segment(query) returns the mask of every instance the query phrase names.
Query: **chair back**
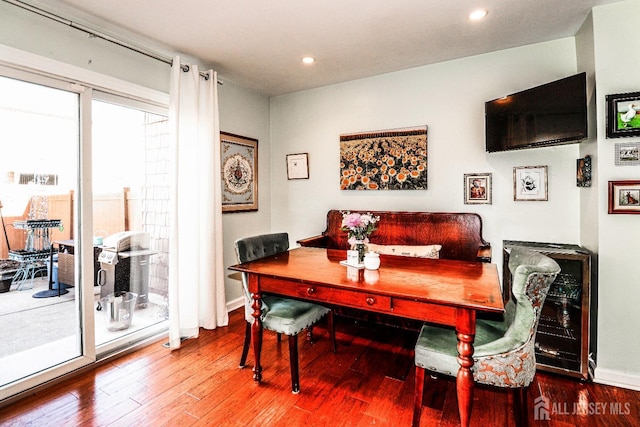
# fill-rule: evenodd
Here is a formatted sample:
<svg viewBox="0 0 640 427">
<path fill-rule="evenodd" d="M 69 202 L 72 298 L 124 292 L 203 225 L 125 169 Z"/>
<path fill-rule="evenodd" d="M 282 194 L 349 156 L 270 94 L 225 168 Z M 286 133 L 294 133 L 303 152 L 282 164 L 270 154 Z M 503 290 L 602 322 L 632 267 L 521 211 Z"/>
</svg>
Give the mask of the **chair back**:
<svg viewBox="0 0 640 427">
<path fill-rule="evenodd" d="M 534 340 L 542 308 L 550 287 L 560 270 L 559 266 L 556 261 L 541 253 L 520 248 L 512 248 L 509 258 L 509 269 L 513 277 L 512 284 L 512 300 L 508 303 L 506 308 L 508 312 L 513 312 L 513 318 L 505 335 L 523 343 L 529 340 Z"/>
<path fill-rule="evenodd" d="M 520 248 L 512 248 L 509 258 L 509 268 L 513 276 L 512 285 L 512 299 L 506 305 L 505 322 L 496 328 L 505 331 L 501 337 L 482 345 L 478 345 L 473 355 L 476 360 L 474 376 L 477 382 L 504 387 L 526 387 L 532 382 L 536 372 L 535 349 L 535 338 L 542 307 L 549 289 L 560 270 L 559 265 L 552 259 L 540 253 Z"/>
<path fill-rule="evenodd" d="M 239 263 L 243 263 L 259 259 L 289 250 L 289 240 L 288 233 L 278 233 L 266 234 L 243 238 L 236 240 L 235 243 L 236 255 Z"/>
<path fill-rule="evenodd" d="M 288 233 L 273 233 L 260 235 L 237 239 L 234 244 L 238 262 L 243 263 L 271 256 L 282 252 L 286 252 L 289 248 L 289 240 Z M 248 289 L 248 282 L 246 273 L 242 273 L 242 282 L 245 299 L 245 317 L 248 322 L 253 322 L 252 312 L 254 310 L 251 308 L 252 300 L 251 294 Z M 264 313 L 269 310 L 268 306 L 263 298 L 262 309 Z"/>
</svg>

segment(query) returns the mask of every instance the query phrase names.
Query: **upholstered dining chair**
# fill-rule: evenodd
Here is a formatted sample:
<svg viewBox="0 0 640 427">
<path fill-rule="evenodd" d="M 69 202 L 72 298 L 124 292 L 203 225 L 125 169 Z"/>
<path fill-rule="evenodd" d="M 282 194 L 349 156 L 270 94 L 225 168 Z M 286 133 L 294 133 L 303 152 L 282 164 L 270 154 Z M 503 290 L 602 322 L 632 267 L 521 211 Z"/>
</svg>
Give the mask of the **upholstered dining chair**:
<svg viewBox="0 0 640 427">
<path fill-rule="evenodd" d="M 306 328 L 308 338 L 312 341 L 312 327 L 319 321 L 327 315 L 329 333 L 334 354 L 336 350 L 336 345 L 332 311 L 328 308 L 314 303 L 266 294 L 262 294 L 262 313 L 261 317 L 263 328 L 277 333 L 278 341 L 283 333 L 288 336 L 292 393 L 300 392 L 298 357 L 298 334 Z M 288 233 L 273 233 L 242 238 L 235 241 L 235 246 L 238 262 L 243 263 L 285 252 L 289 249 L 289 240 Z M 251 326 L 254 321 L 252 304 L 253 300 L 248 288 L 246 273 L 242 273 L 242 281 L 244 294 L 246 327 L 244 343 L 240 363 L 240 369 L 245 366 L 251 339 Z"/>
<path fill-rule="evenodd" d="M 511 389 L 515 408 L 516 426 L 527 426 L 527 389 L 534 379 L 536 368 L 534 348 L 536 332 L 543 304 L 551 284 L 560 270 L 558 264 L 552 259 L 540 253 L 514 247 L 510 253 L 508 267 L 512 275 L 512 299 L 506 302 L 504 320 L 478 320 L 476 327 L 473 374 L 475 383 Z M 456 334 L 450 329 L 428 325 L 423 325 L 415 349 L 415 363 L 416 367 L 413 426 L 418 426 L 420 421 L 425 381 L 425 370 L 437 375 L 456 376 L 459 369 Z"/>
</svg>

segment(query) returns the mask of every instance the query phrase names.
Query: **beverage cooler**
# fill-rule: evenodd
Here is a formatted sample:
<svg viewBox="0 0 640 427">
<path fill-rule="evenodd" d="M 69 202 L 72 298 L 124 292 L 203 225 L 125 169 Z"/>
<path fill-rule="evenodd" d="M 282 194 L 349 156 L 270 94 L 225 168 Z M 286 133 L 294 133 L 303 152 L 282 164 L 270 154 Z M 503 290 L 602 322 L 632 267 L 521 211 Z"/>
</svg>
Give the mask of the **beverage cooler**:
<svg viewBox="0 0 640 427">
<path fill-rule="evenodd" d="M 509 252 L 512 247 L 521 247 L 545 254 L 555 260 L 562 269 L 551 286 L 542 309 L 536 337 L 535 348 L 537 366 L 539 370 L 561 374 L 587 381 L 592 379 L 595 366 L 595 341 L 596 307 L 591 295 L 594 286 L 591 279 L 591 255 L 589 251 L 577 245 L 556 243 L 511 241 L 505 240 L 503 255 L 503 284 L 510 289 L 511 283 L 511 275 L 508 269 Z"/>
</svg>

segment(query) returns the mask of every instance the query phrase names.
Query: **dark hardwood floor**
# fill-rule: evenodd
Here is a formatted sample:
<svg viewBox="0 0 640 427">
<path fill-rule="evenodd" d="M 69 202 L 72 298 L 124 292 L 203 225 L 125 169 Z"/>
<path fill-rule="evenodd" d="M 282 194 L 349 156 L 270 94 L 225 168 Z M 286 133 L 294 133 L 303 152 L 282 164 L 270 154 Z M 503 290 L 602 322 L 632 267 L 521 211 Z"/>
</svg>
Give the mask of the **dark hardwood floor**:
<svg viewBox="0 0 640 427">
<path fill-rule="evenodd" d="M 373 329 L 343 318 L 336 318 L 338 354 L 332 353 L 326 330 L 321 326 L 314 330 L 315 344 L 300 338 L 301 393 L 291 394 L 287 341 L 276 342 L 275 334 L 265 331 L 263 350 L 263 381 L 259 386 L 252 381 L 252 353 L 245 369 L 238 369 L 244 330 L 244 319 L 241 309 L 230 314 L 230 326 L 211 331 L 202 331 L 199 339 L 184 341 L 182 349 L 172 352 L 158 342 L 0 409 L 0 425 L 5 426 L 360 426 L 368 425 L 405 426 L 411 425 L 414 376 L 412 352 L 416 334 L 389 328 Z M 640 392 L 578 381 L 539 372 L 529 392 L 529 425 L 558 427 L 571 426 L 640 426 Z M 440 378 L 429 382 L 425 394 L 421 426 L 459 426 L 454 380 Z M 471 426 L 515 426 L 509 394 L 476 386 Z M 541 395 L 548 398 L 549 420 L 539 421 L 534 418 L 534 400 Z"/>
</svg>

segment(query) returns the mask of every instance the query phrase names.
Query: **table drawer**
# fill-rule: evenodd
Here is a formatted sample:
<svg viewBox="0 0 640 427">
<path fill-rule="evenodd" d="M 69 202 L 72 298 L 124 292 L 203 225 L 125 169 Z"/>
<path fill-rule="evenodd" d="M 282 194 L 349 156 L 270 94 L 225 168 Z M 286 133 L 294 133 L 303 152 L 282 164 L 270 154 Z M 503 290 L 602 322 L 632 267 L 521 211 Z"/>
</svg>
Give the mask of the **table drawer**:
<svg viewBox="0 0 640 427">
<path fill-rule="evenodd" d="M 392 312 L 392 301 L 390 297 L 371 294 L 366 292 L 344 290 L 301 283 L 293 285 L 289 282 L 283 282 L 277 279 L 268 279 L 262 278 L 260 287 L 265 292 L 273 291 L 276 294 L 313 301 L 322 302 L 363 309 L 387 313 Z"/>
</svg>

